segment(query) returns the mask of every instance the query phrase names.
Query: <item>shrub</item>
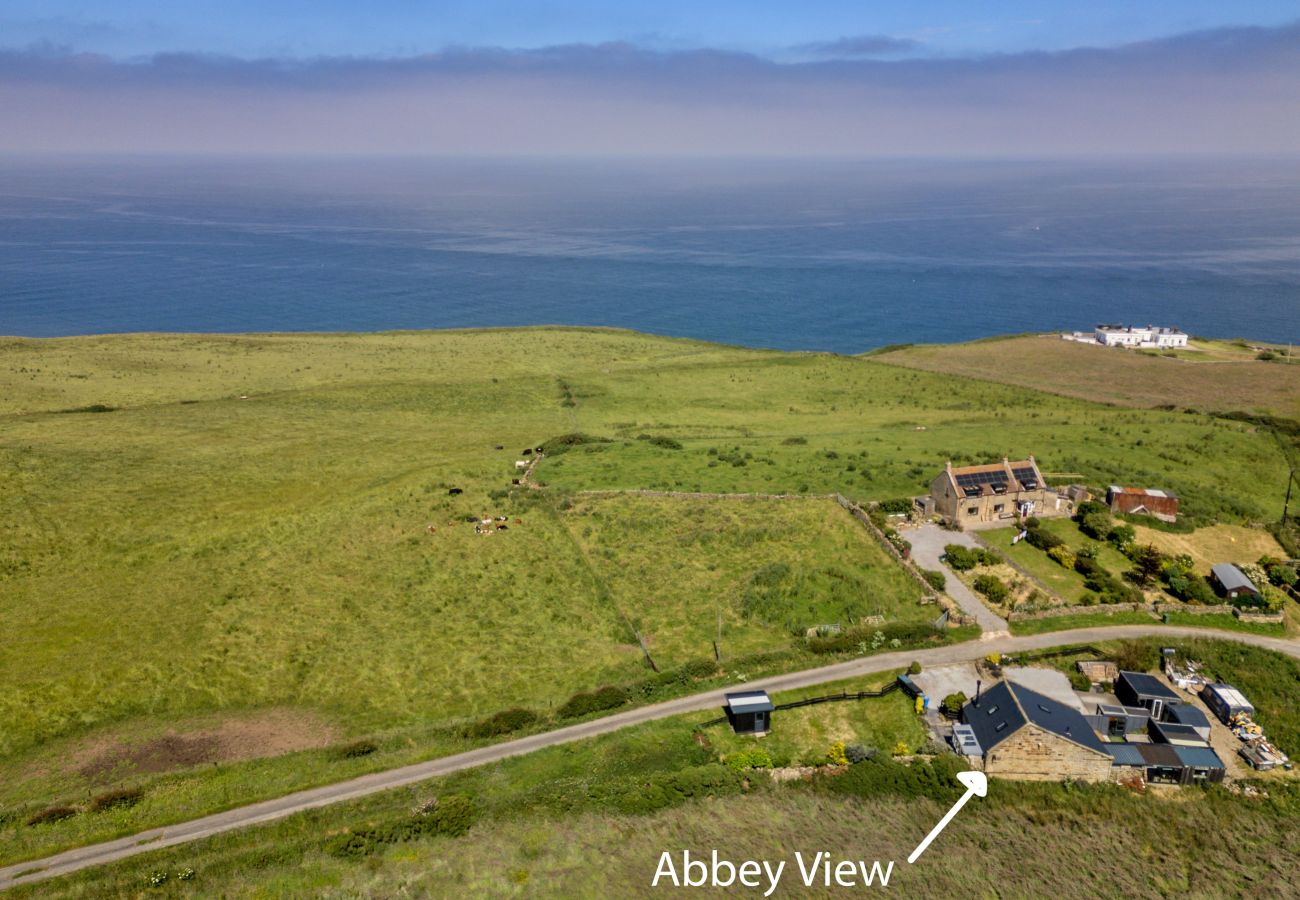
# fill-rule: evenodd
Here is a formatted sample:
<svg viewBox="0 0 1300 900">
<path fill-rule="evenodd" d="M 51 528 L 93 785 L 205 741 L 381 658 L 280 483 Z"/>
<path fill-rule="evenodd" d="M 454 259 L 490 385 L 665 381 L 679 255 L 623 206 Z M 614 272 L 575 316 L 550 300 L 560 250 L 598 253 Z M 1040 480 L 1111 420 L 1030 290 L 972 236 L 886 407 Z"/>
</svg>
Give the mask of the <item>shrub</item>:
<svg viewBox="0 0 1300 900">
<path fill-rule="evenodd" d="M 1136 532 L 1132 525 L 1122 524 L 1114 527 L 1107 533 L 1106 540 L 1113 545 L 1121 550 L 1134 542 L 1136 538 Z"/>
<path fill-rule="evenodd" d="M 377 751 L 379 747 L 372 741 L 367 739 L 363 739 L 341 746 L 335 750 L 335 755 L 341 759 L 351 759 L 363 757 L 371 754 Z"/>
<path fill-rule="evenodd" d="M 1108 510 L 1090 512 L 1079 518 L 1079 529 L 1085 534 L 1097 540 L 1104 540 L 1112 529 L 1112 519 Z"/>
<path fill-rule="evenodd" d="M 683 445 L 677 440 L 664 436 L 653 436 L 646 434 L 642 434 L 638 436 L 638 440 L 642 440 L 647 442 L 653 446 L 671 450 L 679 450 L 683 449 Z"/>
<path fill-rule="evenodd" d="M 973 584 L 975 590 L 984 595 L 992 603 L 999 604 L 1005 602 L 1009 595 L 1009 588 L 996 576 L 985 574 L 976 577 Z"/>
<path fill-rule="evenodd" d="M 832 743 L 827 753 L 827 757 L 832 765 L 847 765 L 849 761 L 846 754 L 846 748 L 843 741 L 837 741 Z"/>
<path fill-rule="evenodd" d="M 770 755 L 766 749 L 760 748 L 754 748 L 746 750 L 738 751 L 724 757 L 723 762 L 729 768 L 737 772 L 750 769 L 771 769 L 774 764 Z"/>
<path fill-rule="evenodd" d="M 1049 553 L 1053 547 L 1066 545 L 1064 540 L 1054 533 L 1042 528 L 1029 529 L 1025 539 L 1030 545 Z"/>
<path fill-rule="evenodd" d="M 879 503 L 879 508 L 884 512 L 888 514 L 909 514 L 913 508 L 913 501 L 909 498 L 904 497 L 886 500 Z"/>
<path fill-rule="evenodd" d="M 1160 662 L 1160 653 L 1155 644 L 1144 641 L 1126 641 L 1120 643 L 1113 655 L 1115 662 L 1119 669 L 1127 671 L 1144 672 L 1157 668 Z"/>
<path fill-rule="evenodd" d="M 702 657 L 690 660 L 673 670 L 672 675 L 674 682 L 682 684 L 688 683 L 696 680 L 710 678 L 716 675 L 719 669 L 718 663 L 713 658 Z"/>
<path fill-rule="evenodd" d="M 1296 585 L 1298 579 L 1300 579 L 1300 575 L 1294 567 L 1278 563 L 1268 566 L 1266 570 L 1270 581 L 1277 586 L 1286 587 L 1290 587 Z"/>
<path fill-rule="evenodd" d="M 807 445 L 807 438 L 800 436 L 792 436 L 785 438 L 782 442 L 783 445 Z"/>
<path fill-rule="evenodd" d="M 951 715 L 959 715 L 967 702 L 967 696 L 962 692 L 958 691 L 950 694 L 945 697 L 941 704 L 943 711 Z"/>
<path fill-rule="evenodd" d="M 458 795 L 450 795 L 436 801 L 431 807 L 410 816 L 392 820 L 386 823 L 333 836 L 324 845 L 325 852 L 336 857 L 360 857 L 372 854 L 385 846 L 414 840 L 431 835 L 462 836 L 470 830 L 477 818 L 478 812 L 471 798 Z"/>
<path fill-rule="evenodd" d="M 622 706 L 629 700 L 627 689 L 616 686 L 605 686 L 591 692 L 581 692 L 574 695 L 557 710 L 557 715 L 562 718 L 574 718 Z"/>
<path fill-rule="evenodd" d="M 967 571 L 979 565 L 989 565 L 996 564 L 997 558 L 988 551 L 978 548 L 969 548 L 956 544 L 947 544 L 944 549 L 943 558 L 951 568 L 957 571 Z"/>
<path fill-rule="evenodd" d="M 922 673 L 922 665 L 917 661 L 913 661 L 909 666 L 907 671 L 909 675 L 917 675 Z"/>
<path fill-rule="evenodd" d="M 845 756 L 850 764 L 856 764 L 874 758 L 879 752 L 874 748 L 868 748 L 858 742 L 845 747 Z"/>
<path fill-rule="evenodd" d="M 937 591 L 943 591 L 946 587 L 946 577 L 943 572 L 935 570 L 920 570 L 924 579 L 930 587 Z"/>
<path fill-rule="evenodd" d="M 1054 561 L 1066 569 L 1073 569 L 1076 561 L 1076 555 L 1069 547 L 1062 542 L 1054 546 L 1047 550 L 1047 555 Z"/>
<path fill-rule="evenodd" d="M 51 806 L 40 811 L 28 818 L 26 824 L 32 826 L 54 823 L 71 817 L 77 814 L 77 809 L 67 806 Z"/>
<path fill-rule="evenodd" d="M 523 708 L 512 708 L 494 714 L 470 725 L 463 732 L 467 738 L 487 738 L 512 733 L 535 723 L 539 717 L 534 711 Z"/>
<path fill-rule="evenodd" d="M 98 812 L 116 808 L 123 808 L 133 806 L 143 797 L 143 790 L 136 788 L 123 788 L 109 791 L 98 795 L 93 798 L 89 806 L 89 812 Z"/>
<path fill-rule="evenodd" d="M 819 785 L 830 792 L 862 797 L 892 795 L 907 798 L 926 798 L 947 802 L 954 800 L 963 790 L 956 778 L 960 763 L 954 754 L 945 754 L 928 761 L 918 761 L 909 766 L 880 755 L 875 756 L 852 766 L 841 776 L 825 780 Z"/>
<path fill-rule="evenodd" d="M 607 444 L 613 442 L 608 438 L 593 436 L 579 432 L 573 432 L 554 437 L 546 441 L 544 445 L 547 455 L 552 456 L 566 452 L 574 447 L 590 444 Z"/>
</svg>

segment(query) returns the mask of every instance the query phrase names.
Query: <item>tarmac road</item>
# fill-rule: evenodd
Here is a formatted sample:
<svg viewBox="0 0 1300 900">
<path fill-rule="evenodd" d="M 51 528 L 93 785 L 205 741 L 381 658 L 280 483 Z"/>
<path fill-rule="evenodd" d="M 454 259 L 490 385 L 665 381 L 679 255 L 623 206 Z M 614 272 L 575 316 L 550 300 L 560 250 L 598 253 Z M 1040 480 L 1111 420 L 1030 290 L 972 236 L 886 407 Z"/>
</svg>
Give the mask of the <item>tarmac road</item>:
<svg viewBox="0 0 1300 900">
<path fill-rule="evenodd" d="M 140 833 L 0 868 L 0 890 L 67 874 L 92 866 L 105 864 L 164 847 L 191 842 L 228 831 L 269 822 L 307 810 L 346 801 L 549 747 L 608 733 L 634 725 L 697 710 L 721 708 L 726 689 L 719 689 L 622 712 L 587 722 L 438 759 L 371 774 Z M 1135 637 L 1198 637 L 1231 640 L 1272 650 L 1300 659 L 1300 642 L 1248 633 L 1152 624 L 1098 627 L 1017 637 L 1002 637 L 928 649 L 891 652 L 748 682 L 745 689 L 788 690 L 906 667 L 913 659 L 926 666 L 977 660 L 990 653 L 1012 653 Z"/>
</svg>

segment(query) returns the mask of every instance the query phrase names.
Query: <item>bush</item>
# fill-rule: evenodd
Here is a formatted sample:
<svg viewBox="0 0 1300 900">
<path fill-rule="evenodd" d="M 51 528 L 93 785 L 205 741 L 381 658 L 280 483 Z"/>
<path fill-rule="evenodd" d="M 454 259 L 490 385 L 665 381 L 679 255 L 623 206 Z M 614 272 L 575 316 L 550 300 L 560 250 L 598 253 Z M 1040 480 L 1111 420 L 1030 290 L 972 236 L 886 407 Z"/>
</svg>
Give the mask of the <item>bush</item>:
<svg viewBox="0 0 1300 900">
<path fill-rule="evenodd" d="M 1113 528 L 1113 521 L 1109 512 L 1104 510 L 1091 512 L 1079 518 L 1079 529 L 1086 535 L 1098 540 L 1104 540 Z"/>
<path fill-rule="evenodd" d="M 845 745 L 843 741 L 838 741 L 833 743 L 828 750 L 827 757 L 832 765 L 847 765 L 849 761 L 847 757 Z"/>
<path fill-rule="evenodd" d="M 922 673 L 922 665 L 917 661 L 913 661 L 909 666 L 907 672 L 910 675 L 917 675 Z"/>
<path fill-rule="evenodd" d="M 664 436 L 653 436 L 646 434 L 638 435 L 638 440 L 646 441 L 651 445 L 671 450 L 679 450 L 683 449 L 683 445 L 677 440 Z"/>
<path fill-rule="evenodd" d="M 539 717 L 534 711 L 524 708 L 513 708 L 496 713 L 465 728 L 463 734 L 469 738 L 488 738 L 512 733 L 535 723 Z"/>
<path fill-rule="evenodd" d="M 346 858 L 368 856 L 388 845 L 406 842 L 433 835 L 462 836 L 470 830 L 477 819 L 478 812 L 471 798 L 458 795 L 450 795 L 436 801 L 430 809 L 383 824 L 333 836 L 324 845 L 325 852 L 333 856 Z"/>
<path fill-rule="evenodd" d="M 613 442 L 608 438 L 593 436 L 579 432 L 574 432 L 551 438 L 544 443 L 545 451 L 548 456 L 553 456 L 566 452 L 574 447 L 590 444 L 607 444 Z"/>
<path fill-rule="evenodd" d="M 89 812 L 99 812 L 117 808 L 124 808 L 134 806 L 143 796 L 143 790 L 138 788 L 124 788 L 109 791 L 98 795 L 93 798 L 89 806 Z"/>
<path fill-rule="evenodd" d="M 935 570 L 920 570 L 924 579 L 930 587 L 937 591 L 943 592 L 946 587 L 946 577 L 943 572 Z"/>
<path fill-rule="evenodd" d="M 1290 587 L 1295 586 L 1300 575 L 1294 567 L 1280 563 L 1267 566 L 1266 570 L 1270 582 L 1281 587 Z"/>
<path fill-rule="evenodd" d="M 981 548 L 969 548 L 956 544 L 947 544 L 944 549 L 943 558 L 950 567 L 957 571 L 967 571 L 981 565 L 992 565 L 997 563 L 998 559 L 991 553 Z"/>
<path fill-rule="evenodd" d="M 562 718 L 574 718 L 619 707 L 629 701 L 628 691 L 624 688 L 616 686 L 605 686 L 591 692 L 581 692 L 574 695 L 557 710 L 557 715 Z"/>
<path fill-rule="evenodd" d="M 782 442 L 783 445 L 807 445 L 807 438 L 800 436 L 792 436 L 785 438 Z"/>
<path fill-rule="evenodd" d="M 1113 526 L 1106 536 L 1106 540 L 1116 547 L 1122 550 L 1126 547 L 1134 543 L 1136 536 L 1136 532 L 1133 526 L 1126 524 Z"/>
<path fill-rule="evenodd" d="M 1049 553 L 1052 548 L 1065 545 L 1064 540 L 1054 533 L 1042 528 L 1029 529 L 1025 539 L 1030 545 Z"/>
<path fill-rule="evenodd" d="M 1062 542 L 1048 549 L 1047 554 L 1051 559 L 1066 569 L 1072 569 L 1075 567 L 1076 557 L 1075 553 L 1066 545 Z"/>
<path fill-rule="evenodd" d="M 948 695 L 944 698 L 941 705 L 944 712 L 954 716 L 959 715 L 966 704 L 968 699 L 964 693 L 959 691 Z"/>
<path fill-rule="evenodd" d="M 377 745 L 372 741 L 363 739 L 341 746 L 334 751 L 335 756 L 341 759 L 351 759 L 363 757 L 372 754 L 378 750 Z"/>
<path fill-rule="evenodd" d="M 727 767 L 737 772 L 749 769 L 769 769 L 773 767 L 774 763 L 767 750 L 762 748 L 754 748 L 746 750 L 738 751 L 724 757 L 723 762 Z"/>
<path fill-rule="evenodd" d="M 859 743 L 854 743 L 845 747 L 845 756 L 850 764 L 857 764 L 876 757 L 879 751 L 874 748 L 869 748 Z"/>
<path fill-rule="evenodd" d="M 1125 671 L 1146 672 L 1157 668 L 1161 660 L 1159 649 L 1152 643 L 1144 641 L 1126 641 L 1120 643 L 1113 655 L 1118 668 Z"/>
<path fill-rule="evenodd" d="M 1000 604 L 1005 602 L 1009 595 L 1009 588 L 996 576 L 985 574 L 976 577 L 973 584 L 975 590 L 984 595 L 991 603 Z"/>
<path fill-rule="evenodd" d="M 888 514 L 909 514 L 913 508 L 913 501 L 909 498 L 904 497 L 881 501 L 878 505 L 880 510 Z"/>
<path fill-rule="evenodd" d="M 843 775 L 816 783 L 824 789 L 835 793 L 861 797 L 873 797 L 889 795 L 911 798 L 927 798 L 949 803 L 964 791 L 955 777 L 961 765 L 954 754 L 945 754 L 928 761 L 919 761 L 907 766 L 882 755 L 877 755 L 851 766 Z"/>
<path fill-rule="evenodd" d="M 33 826 L 54 823 L 74 816 L 78 813 L 75 808 L 67 806 L 51 806 L 36 813 L 27 819 L 26 825 Z"/>
</svg>

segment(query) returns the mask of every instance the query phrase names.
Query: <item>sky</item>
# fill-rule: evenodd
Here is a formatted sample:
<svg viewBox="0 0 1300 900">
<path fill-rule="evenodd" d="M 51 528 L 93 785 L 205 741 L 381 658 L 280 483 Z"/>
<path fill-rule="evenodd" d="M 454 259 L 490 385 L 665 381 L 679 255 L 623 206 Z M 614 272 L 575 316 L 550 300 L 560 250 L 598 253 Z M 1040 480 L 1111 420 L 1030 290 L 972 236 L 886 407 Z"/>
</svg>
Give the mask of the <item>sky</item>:
<svg viewBox="0 0 1300 900">
<path fill-rule="evenodd" d="M 476 0 L 469 2 L 298 0 L 194 0 L 165 4 L 142 0 L 5 0 L 0 7 L 0 152 L 618 156 L 936 156 L 979 157 L 1246 154 L 1300 154 L 1300 3 L 1185 0 L 1058 2 L 928 0 L 924 3 L 805 0 L 799 4 L 758 0 L 621 0 Z"/>
</svg>

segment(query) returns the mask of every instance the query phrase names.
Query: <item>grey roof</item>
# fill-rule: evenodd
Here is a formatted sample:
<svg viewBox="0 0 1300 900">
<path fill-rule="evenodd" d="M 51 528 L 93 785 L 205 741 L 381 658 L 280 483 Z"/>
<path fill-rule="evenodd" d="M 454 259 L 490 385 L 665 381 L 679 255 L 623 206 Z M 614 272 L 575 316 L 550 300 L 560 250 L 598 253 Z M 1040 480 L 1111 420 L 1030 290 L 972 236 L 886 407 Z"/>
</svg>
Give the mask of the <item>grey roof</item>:
<svg viewBox="0 0 1300 900">
<path fill-rule="evenodd" d="M 1117 681 L 1124 681 L 1138 695 L 1144 697 L 1151 697 L 1179 702 L 1182 698 L 1157 677 L 1149 674 L 1136 672 L 1120 671 Z"/>
<path fill-rule="evenodd" d="M 733 713 L 773 712 L 774 707 L 766 691 L 756 690 L 754 691 L 735 692 L 725 694 L 726 704 Z"/>
<path fill-rule="evenodd" d="M 1208 747 L 1173 746 L 1172 748 L 1184 766 L 1205 767 L 1219 769 L 1225 769 L 1224 764 L 1213 749 Z"/>
<path fill-rule="evenodd" d="M 1159 766 L 1178 767 L 1184 765 L 1176 751 L 1180 749 L 1186 749 L 1167 744 L 1157 743 L 1133 745 L 1138 748 L 1140 754 L 1145 764 L 1149 766 Z"/>
<path fill-rule="evenodd" d="M 1199 728 L 1209 727 L 1210 722 L 1205 713 L 1193 705 L 1180 703 L 1167 708 L 1165 715 L 1169 722 Z"/>
<path fill-rule="evenodd" d="M 1029 723 L 1092 750 L 1105 753 L 1105 746 L 1082 714 L 1076 709 L 1021 685 L 1004 680 L 982 694 L 978 707 L 972 702 L 963 709 L 963 719 L 973 730 L 980 745 L 986 753 Z"/>
<path fill-rule="evenodd" d="M 1145 763 L 1138 744 L 1122 743 L 1105 743 L 1104 748 L 1114 759 L 1113 765 L 1120 766 L 1142 767 Z"/>
<path fill-rule="evenodd" d="M 1222 704 L 1230 711 L 1248 711 L 1253 714 L 1254 708 L 1247 698 L 1237 689 L 1231 685 L 1224 683 L 1217 683 L 1204 686 L 1201 693 L 1204 700 L 1206 694 L 1210 694 L 1210 698 Z"/>
<path fill-rule="evenodd" d="M 1236 566 L 1230 563 L 1220 563 L 1212 567 L 1211 571 L 1215 579 L 1222 585 L 1225 590 L 1246 589 L 1258 594 L 1258 589 L 1252 581 Z"/>
<path fill-rule="evenodd" d="M 1204 744 L 1203 739 L 1196 729 L 1190 725 L 1165 722 L 1152 721 L 1149 726 L 1149 733 L 1155 738 L 1162 742 L 1170 744 L 1191 741 Z"/>
</svg>

